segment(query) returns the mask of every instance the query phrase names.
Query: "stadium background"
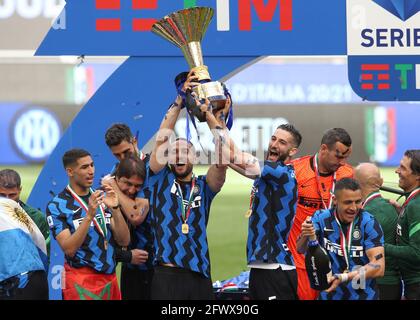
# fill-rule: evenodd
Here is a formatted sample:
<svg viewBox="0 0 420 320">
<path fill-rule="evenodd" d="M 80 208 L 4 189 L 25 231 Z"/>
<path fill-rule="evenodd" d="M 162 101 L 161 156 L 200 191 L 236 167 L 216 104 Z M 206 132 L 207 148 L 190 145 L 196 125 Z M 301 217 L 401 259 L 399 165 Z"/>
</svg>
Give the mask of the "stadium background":
<svg viewBox="0 0 420 320">
<path fill-rule="evenodd" d="M 350 161 L 354 165 L 363 161 L 374 161 L 378 163 L 388 185 L 395 187 L 397 179 L 393 171 L 399 160 L 403 151 L 409 148 L 418 148 L 420 129 L 416 124 L 420 116 L 420 103 L 373 103 L 364 101 L 353 93 L 348 83 L 346 57 L 269 57 L 229 79 L 227 83 L 233 95 L 236 121 L 232 132 L 239 147 L 261 156 L 272 131 L 279 124 L 286 121 L 293 122 L 300 130 L 304 138 L 299 156 L 316 151 L 323 132 L 330 127 L 344 127 L 349 131 L 354 141 L 354 151 Z M 21 174 L 23 181 L 23 200 L 27 198 L 46 159 L 77 113 L 113 71 L 124 61 L 126 57 L 87 57 L 83 59 L 71 56 L 50 58 L 33 57 L 33 53 L 50 26 L 52 20 L 62 8 L 64 0 L 8 0 L 0 2 L 0 132 L 0 168 L 13 167 Z M 249 190 L 252 182 L 229 171 L 226 185 L 213 204 L 209 227 L 209 239 L 214 281 L 234 276 L 246 269 L 245 252 L 247 221 L 244 217 L 249 201 Z M 202 150 L 198 141 L 194 140 L 197 150 L 201 152 L 201 163 L 205 162 L 211 140 L 206 127 L 202 125 L 198 128 Z M 141 135 L 142 114 L 138 114 L 135 119 L 138 126 L 133 131 L 139 130 L 139 138 L 142 144 Z M 176 128 L 179 134 L 184 135 L 185 120 L 180 119 Z M 206 167 L 200 166 L 197 172 L 205 172 Z M 150 150 L 150 142 L 145 148 Z"/>
</svg>

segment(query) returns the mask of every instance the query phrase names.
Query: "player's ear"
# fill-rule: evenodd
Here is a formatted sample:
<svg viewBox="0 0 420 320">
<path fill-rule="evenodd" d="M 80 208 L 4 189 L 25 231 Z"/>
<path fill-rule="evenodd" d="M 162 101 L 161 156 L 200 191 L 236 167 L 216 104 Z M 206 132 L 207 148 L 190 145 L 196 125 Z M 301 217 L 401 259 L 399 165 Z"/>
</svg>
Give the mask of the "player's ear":
<svg viewBox="0 0 420 320">
<path fill-rule="evenodd" d="M 321 152 L 328 152 L 329 150 L 328 146 L 325 144 L 321 144 L 320 149 Z"/>
<path fill-rule="evenodd" d="M 289 151 L 289 157 L 293 157 L 298 151 L 298 148 L 291 148 Z"/>
<path fill-rule="evenodd" d="M 337 202 L 338 204 L 337 198 L 335 194 L 333 194 L 331 195 L 334 207 L 337 207 Z"/>
<path fill-rule="evenodd" d="M 69 177 L 73 177 L 74 173 L 74 171 L 72 167 L 70 165 L 69 167 L 65 167 L 67 168 L 65 169 L 68 176 Z"/>
</svg>

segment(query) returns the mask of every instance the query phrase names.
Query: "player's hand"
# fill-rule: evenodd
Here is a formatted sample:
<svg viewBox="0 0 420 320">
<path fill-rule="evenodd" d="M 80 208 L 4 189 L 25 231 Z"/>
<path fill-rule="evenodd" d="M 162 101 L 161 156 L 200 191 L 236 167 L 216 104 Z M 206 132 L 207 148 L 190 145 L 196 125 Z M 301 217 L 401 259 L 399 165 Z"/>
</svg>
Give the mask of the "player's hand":
<svg viewBox="0 0 420 320">
<path fill-rule="evenodd" d="M 191 90 L 196 86 L 201 84 L 198 82 L 198 78 L 193 70 L 191 70 L 188 75 L 186 80 L 181 90 L 181 92 L 182 90 L 185 94 L 188 89 Z"/>
<path fill-rule="evenodd" d="M 105 175 L 101 180 L 101 186 L 103 186 L 107 185 L 113 187 L 111 188 L 115 188 L 117 186 L 115 178 L 116 177 L 109 174 L 107 175 Z"/>
<path fill-rule="evenodd" d="M 138 249 L 135 249 L 131 250 L 132 255 L 131 264 L 133 264 L 138 265 L 143 264 L 147 261 L 148 257 L 148 252 L 143 250 Z"/>
<path fill-rule="evenodd" d="M 324 291 L 327 293 L 329 293 L 335 291 L 337 287 L 338 287 L 341 282 L 342 281 L 338 278 L 330 275 L 328 277 L 328 282 L 330 285 L 330 287 Z"/>
<path fill-rule="evenodd" d="M 312 222 L 309 221 L 311 220 L 306 220 L 302 223 L 301 230 L 301 235 L 306 237 L 311 238 L 316 237 L 316 234 L 315 229 Z"/>
<path fill-rule="evenodd" d="M 102 190 L 96 190 L 96 191 L 92 193 L 90 197 L 89 196 L 88 209 L 87 216 L 92 219 L 96 216 L 96 212 L 98 207 L 103 203 L 104 199 L 104 194 Z"/>
<path fill-rule="evenodd" d="M 115 207 L 119 205 L 119 201 L 118 196 L 112 187 L 108 185 L 104 185 L 104 190 L 106 194 L 106 195 L 103 199 L 104 204 L 109 208 L 111 208 Z"/>
</svg>

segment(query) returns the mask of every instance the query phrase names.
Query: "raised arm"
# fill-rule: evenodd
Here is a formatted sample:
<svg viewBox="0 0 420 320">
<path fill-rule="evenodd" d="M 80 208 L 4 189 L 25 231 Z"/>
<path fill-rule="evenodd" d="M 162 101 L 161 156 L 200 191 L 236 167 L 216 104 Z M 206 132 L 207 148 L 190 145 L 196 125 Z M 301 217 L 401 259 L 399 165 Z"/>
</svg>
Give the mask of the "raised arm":
<svg viewBox="0 0 420 320">
<path fill-rule="evenodd" d="M 253 179 L 257 178 L 262 173 L 259 164 L 258 159 L 248 153 L 242 151 L 237 148 L 234 142 L 230 137 L 227 129 L 224 123 L 224 112 L 214 115 L 211 106 L 210 101 L 206 99 L 203 104 L 196 100 L 197 105 L 199 105 L 202 112 L 206 114 L 206 121 L 215 139 L 216 150 L 216 154 L 219 158 L 218 162 L 225 165 L 228 165 L 240 174 Z"/>
<path fill-rule="evenodd" d="M 158 131 L 154 148 L 150 158 L 150 169 L 154 174 L 160 171 L 168 164 L 168 159 L 167 154 L 169 146 L 169 139 L 174 133 L 174 128 L 179 115 L 181 110 L 182 98 L 178 95 L 175 100 L 175 101 L 168 110 L 162 122 Z"/>
<path fill-rule="evenodd" d="M 150 160 L 150 168 L 153 173 L 156 173 L 160 171 L 167 165 L 168 161 L 168 156 L 167 156 L 169 145 L 169 139 L 174 133 L 174 128 L 182 107 L 183 100 L 181 96 L 178 94 L 175 100 L 168 110 L 162 122 L 156 137 L 156 141 Z M 190 71 L 184 84 L 181 90 L 185 93 L 189 89 L 199 84 L 200 83 L 193 81 L 197 79 L 193 71 Z"/>
</svg>

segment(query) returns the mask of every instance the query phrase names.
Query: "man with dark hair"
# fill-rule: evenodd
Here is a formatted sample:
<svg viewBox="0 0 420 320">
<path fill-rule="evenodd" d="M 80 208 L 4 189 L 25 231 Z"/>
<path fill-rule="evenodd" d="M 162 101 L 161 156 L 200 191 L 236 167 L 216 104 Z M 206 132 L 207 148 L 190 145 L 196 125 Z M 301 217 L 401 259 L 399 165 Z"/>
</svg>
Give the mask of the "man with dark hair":
<svg viewBox="0 0 420 320">
<path fill-rule="evenodd" d="M 385 264 L 383 232 L 379 223 L 371 214 L 361 208 L 362 204 L 362 194 L 359 184 L 354 179 L 344 178 L 337 182 L 334 193 L 334 209 L 325 209 L 319 210 L 313 215 L 312 220 L 308 219 L 302 223 L 301 234 L 297 241 L 297 251 L 303 255 L 307 250 L 309 237 L 317 236 L 315 242 L 325 249 L 331 262 L 331 269 L 333 276 L 329 277 L 330 288 L 320 293 L 320 300 L 378 300 L 378 292 L 376 286 L 375 279 L 384 275 Z M 312 243 L 311 246 L 317 245 Z"/>
<path fill-rule="evenodd" d="M 32 207 L 25 203 L 20 199 L 20 195 L 22 190 L 21 183 L 21 179 L 19 175 L 15 170 L 9 169 L 5 169 L 0 171 L 0 197 L 5 197 L 13 200 L 17 202 L 25 211 L 31 218 L 35 223 L 40 230 L 43 235 L 46 242 L 47 248 L 49 253 L 49 245 L 50 241 L 49 234 L 49 230 L 46 218 L 44 214 L 40 211 Z"/>
<path fill-rule="evenodd" d="M 130 155 L 139 157 L 140 160 L 149 161 L 145 154 L 140 151 L 137 145 L 137 138 L 133 136 L 130 129 L 126 124 L 120 123 L 116 123 L 109 128 L 106 133 L 105 136 L 106 143 L 113 155 L 120 161 L 130 156 Z M 138 197 L 131 198 L 122 192 L 117 186 L 113 175 L 118 165 L 117 162 L 112 169 L 110 174 L 103 177 L 101 183 L 109 185 L 113 187 L 119 198 L 122 210 L 128 222 L 134 226 L 138 226 L 142 224 L 146 216 L 148 209 L 148 202 L 146 199 Z"/>
<path fill-rule="evenodd" d="M 400 164 L 396 171 L 399 177 L 399 187 L 403 189 L 407 196 L 405 201 L 401 208 L 397 224 L 397 241 L 396 245 L 385 244 L 385 251 L 386 255 L 397 259 L 404 284 L 404 296 L 410 300 L 420 300 L 420 204 L 420 149 L 414 150 L 407 150 L 400 162 Z"/>
<path fill-rule="evenodd" d="M 162 300 L 191 299 L 205 300 L 214 298 L 210 276 L 210 261 L 206 231 L 212 200 L 221 189 L 224 183 L 226 174 L 226 166 L 220 165 L 212 165 L 208 170 L 207 175 L 197 176 L 193 173 L 193 165 L 195 161 L 195 150 L 191 143 L 183 139 L 178 139 L 170 144 L 169 137 L 173 135 L 173 130 L 183 103 L 182 97 L 178 95 L 175 101 L 170 107 L 162 122 L 157 135 L 155 146 L 150 159 L 150 166 L 149 187 L 152 191 L 151 207 L 152 227 L 154 238 L 154 260 L 156 265 L 152 285 L 152 299 Z M 183 93 L 194 84 L 195 74 L 192 71 L 183 86 Z"/>
<path fill-rule="evenodd" d="M 131 241 L 128 250 L 116 249 L 116 259 L 122 263 L 120 286 L 123 300 L 150 300 L 151 284 L 153 273 L 152 254 L 148 254 L 152 252 L 152 245 L 153 241 L 151 233 L 150 222 L 145 219 L 143 223 L 136 227 L 129 223 L 128 224 L 131 236 Z M 131 155 L 124 159 L 119 163 L 115 172 L 115 183 L 117 188 L 125 195 L 131 199 L 135 199 L 139 194 L 146 182 L 146 166 L 144 162 L 136 156 Z"/>
<path fill-rule="evenodd" d="M 118 198 L 111 186 L 104 186 L 104 190 L 98 190 L 94 191 L 91 187 L 94 180 L 95 167 L 89 152 L 81 149 L 73 149 L 66 152 L 63 157 L 63 164 L 69 179 L 67 187 L 47 204 L 47 213 L 49 225 L 54 237 L 65 254 L 63 300 L 94 299 L 121 299 L 121 295 L 119 290 L 115 271 L 116 265 L 114 255 L 114 249 L 115 245 L 128 246 L 130 239 L 129 231 L 120 210 Z"/>
<path fill-rule="evenodd" d="M 134 194 L 129 193 L 130 190 L 124 182 L 129 174 L 130 179 L 136 179 L 133 174 L 133 166 L 137 166 L 136 170 L 144 171 L 149 165 L 149 155 L 141 153 L 137 145 L 137 138 L 132 136 L 130 128 L 126 124 L 118 123 L 111 126 L 107 131 L 105 135 L 106 142 L 112 153 L 120 162 L 115 165 L 110 174 L 104 177 L 101 182 L 104 185 L 111 185 L 116 192 L 120 200 L 121 208 L 130 230 L 131 237 L 130 250 L 124 251 L 119 248 L 116 249 L 116 258 L 118 262 L 122 262 L 123 266 L 121 274 L 121 282 L 122 298 L 125 300 L 146 300 L 150 299 L 151 284 L 151 279 L 153 275 L 152 254 L 151 250 L 153 241 L 151 237 L 150 220 L 148 216 L 149 206 L 148 200 L 149 196 L 147 185 L 147 173 L 136 172 L 137 177 L 142 176 L 142 182 L 143 188 Z M 121 162 L 131 157 L 131 160 L 121 166 Z M 118 184 L 116 174 L 118 170 L 120 177 Z M 148 256 L 146 263 L 143 262 L 145 256 Z M 133 157 L 140 161 L 133 161 Z M 135 190 L 131 187 L 131 191 Z M 124 174 L 122 170 L 126 171 Z"/>
<path fill-rule="evenodd" d="M 229 105 L 220 113 L 213 114 L 209 100 L 203 103 L 196 101 L 205 116 L 209 127 L 215 137 L 216 147 L 216 155 L 220 154 L 223 159 L 221 163 L 226 163 L 238 173 L 255 180 L 251 193 L 249 210 L 246 215 L 249 221 L 247 248 L 247 257 L 248 265 L 251 269 L 250 273 L 249 284 L 251 298 L 257 300 L 297 300 L 297 276 L 292 256 L 287 246 L 287 240 L 295 213 L 297 197 L 297 190 L 293 167 L 284 163 L 297 153 L 302 138 L 297 129 L 291 124 L 280 125 L 273 134 L 268 145 L 267 156 L 263 166 L 259 166 L 258 159 L 247 153 L 240 151 L 229 136 L 222 117 L 228 112 Z M 216 121 L 218 116 L 221 121 Z"/>
<path fill-rule="evenodd" d="M 361 188 L 363 200 L 362 208 L 374 216 L 380 224 L 383 230 L 385 245 L 390 244 L 395 245 L 396 241 L 395 232 L 397 229 L 398 214 L 394 206 L 387 200 L 382 197 L 380 191 L 383 181 L 378 167 L 372 163 L 360 163 L 355 170 L 355 178 L 359 183 Z M 396 259 L 390 256 L 386 256 L 386 264 L 384 277 L 377 280 L 380 300 L 401 300 L 402 288 L 401 277 Z"/>
<path fill-rule="evenodd" d="M 352 147 L 351 145 L 352 141 L 348 133 L 343 128 L 334 128 L 326 131 L 322 138 L 320 147 L 318 151 L 315 155 L 309 155 L 292 161 L 295 170 L 296 178 L 298 185 L 298 201 L 295 219 L 292 228 L 289 238 L 288 245 L 293 255 L 298 275 L 298 295 L 301 300 L 314 300 L 318 295 L 318 291 L 311 289 L 305 266 L 304 256 L 298 253 L 296 247 L 296 241 L 299 235 L 302 223 L 316 211 L 320 209 L 330 209 L 332 204 L 332 196 L 336 182 L 344 177 L 353 177 L 353 169 L 346 162 L 351 153 Z"/>
<path fill-rule="evenodd" d="M 131 130 L 126 124 L 122 123 L 116 123 L 111 126 L 105 133 L 105 141 L 107 145 L 110 149 L 114 156 L 120 161 L 126 157 L 130 154 L 138 155 L 142 161 L 144 157 L 141 151 L 139 151 L 137 144 L 137 137 L 133 136 Z"/>
</svg>

